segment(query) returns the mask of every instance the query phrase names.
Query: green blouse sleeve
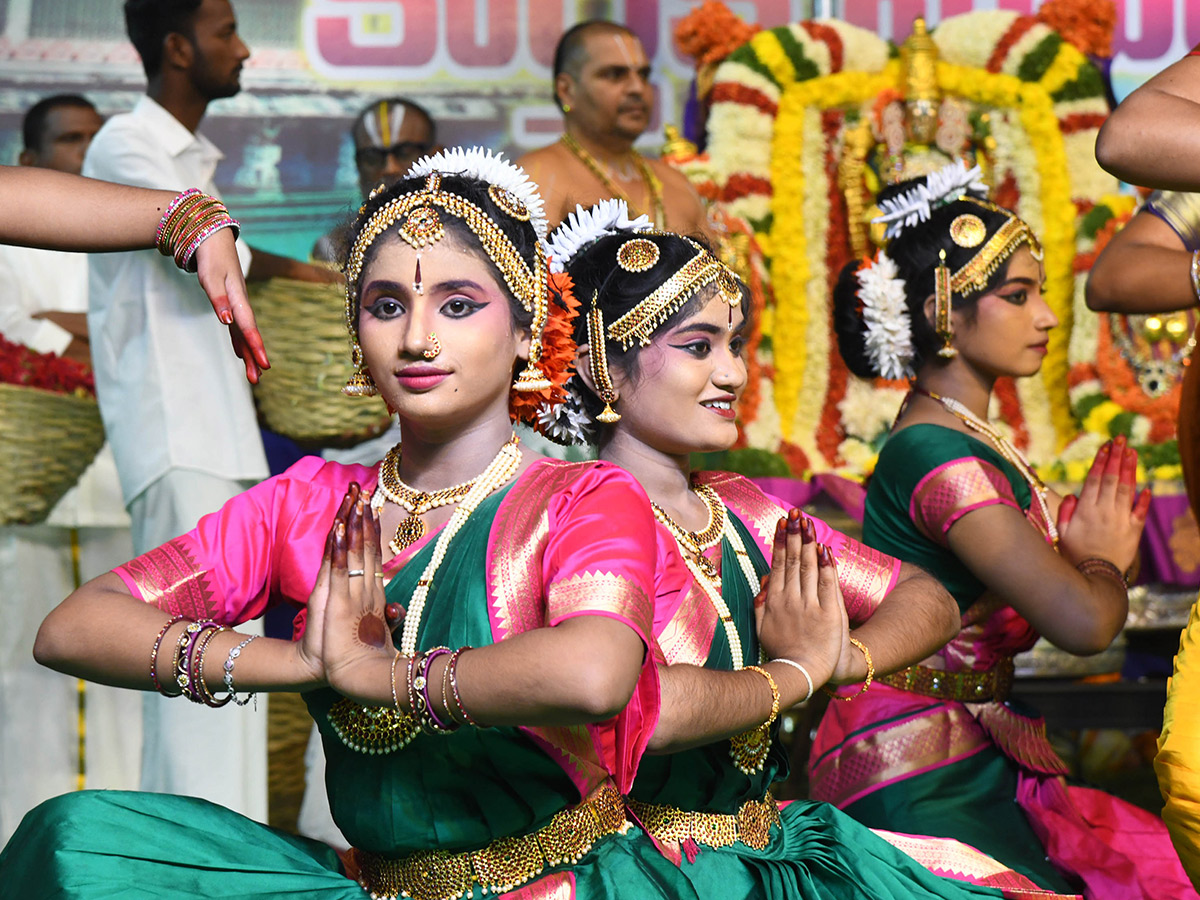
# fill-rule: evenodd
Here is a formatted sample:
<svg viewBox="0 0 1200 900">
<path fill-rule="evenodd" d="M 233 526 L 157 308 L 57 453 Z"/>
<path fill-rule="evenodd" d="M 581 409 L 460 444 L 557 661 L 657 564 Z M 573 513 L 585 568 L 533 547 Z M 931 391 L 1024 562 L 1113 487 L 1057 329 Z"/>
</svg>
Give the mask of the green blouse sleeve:
<svg viewBox="0 0 1200 900">
<path fill-rule="evenodd" d="M 990 505 L 1006 505 L 1025 512 L 1031 501 L 1029 486 L 1017 471 L 996 450 L 967 434 L 937 425 L 912 425 L 889 438 L 882 451 L 868 488 L 864 521 L 864 542 L 898 558 L 920 565 L 940 579 L 964 608 L 982 592 L 983 586 L 948 549 L 947 534 L 955 522 L 971 511 Z"/>
</svg>

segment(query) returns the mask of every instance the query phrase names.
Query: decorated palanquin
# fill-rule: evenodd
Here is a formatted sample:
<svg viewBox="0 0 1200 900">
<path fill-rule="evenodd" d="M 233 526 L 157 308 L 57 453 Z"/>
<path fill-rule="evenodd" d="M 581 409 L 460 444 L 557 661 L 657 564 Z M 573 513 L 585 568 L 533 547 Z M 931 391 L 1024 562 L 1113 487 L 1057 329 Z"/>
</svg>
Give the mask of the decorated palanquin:
<svg viewBox="0 0 1200 900">
<path fill-rule="evenodd" d="M 1084 305 L 1085 275 L 1100 247 L 1132 212 L 1133 201 L 1094 160 L 1095 136 L 1107 113 L 1104 78 L 1090 59 L 1108 55 L 1112 21 L 1067 15 L 1079 3 L 1050 0 L 1035 18 L 1005 11 L 974 12 L 946 19 L 928 33 L 920 19 L 901 47 L 839 20 L 809 21 L 759 31 L 711 0 L 682 22 L 676 38 L 697 60 L 697 91 L 704 120 L 705 153 L 675 159 L 722 219 L 747 224 L 765 261 L 751 372 L 755 383 L 741 411 L 744 444 L 781 453 L 795 475 L 833 471 L 857 477 L 869 472 L 906 390 L 904 382 L 864 382 L 850 375 L 839 355 L 832 324 L 831 291 L 845 262 L 873 250 L 872 199 L 885 184 L 930 171 L 955 158 L 982 166 L 993 200 L 1016 211 L 1040 236 L 1045 252 L 1046 298 L 1062 324 L 1051 333 L 1048 355 L 1039 376 L 997 384 L 992 416 L 1053 480 L 1080 480 L 1097 447 L 1115 433 L 1127 433 L 1157 478 L 1178 478 L 1178 455 L 1173 442 L 1180 370 L 1190 350 L 1191 320 L 1094 315 Z"/>
</svg>

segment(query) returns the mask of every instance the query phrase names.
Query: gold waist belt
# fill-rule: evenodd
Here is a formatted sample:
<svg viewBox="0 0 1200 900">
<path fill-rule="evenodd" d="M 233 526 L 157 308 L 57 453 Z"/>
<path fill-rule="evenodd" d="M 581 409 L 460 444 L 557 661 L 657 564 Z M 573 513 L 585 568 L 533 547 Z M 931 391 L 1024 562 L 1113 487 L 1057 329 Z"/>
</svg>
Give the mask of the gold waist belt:
<svg viewBox="0 0 1200 900">
<path fill-rule="evenodd" d="M 666 842 L 681 842 L 689 838 L 700 844 L 713 848 L 726 847 L 738 841 L 760 851 L 768 846 L 771 827 L 780 823 L 779 806 L 768 791 L 763 800 L 752 800 L 745 802 L 736 814 L 709 813 L 683 810 L 672 807 L 645 803 L 630 799 L 629 808 L 640 821 L 647 832 L 658 840 Z"/>
<path fill-rule="evenodd" d="M 588 852 L 595 841 L 606 835 L 624 831 L 628 824 L 622 798 L 614 785 L 606 782 L 576 807 L 557 813 L 548 825 L 531 834 L 496 839 L 480 850 L 461 852 L 421 851 L 402 858 L 392 859 L 355 849 L 352 862 L 358 865 L 357 882 L 377 900 L 407 897 L 416 900 L 448 900 L 462 897 L 478 885 L 486 893 L 502 893 L 534 878 L 547 867 L 576 862 Z"/>
<path fill-rule="evenodd" d="M 940 699 L 968 702 L 1005 701 L 1008 697 L 1012 687 L 1014 666 L 1012 657 L 1003 657 L 992 670 L 951 672 L 920 666 L 912 666 L 889 675 L 877 676 L 875 680 L 893 687 Z"/>
</svg>

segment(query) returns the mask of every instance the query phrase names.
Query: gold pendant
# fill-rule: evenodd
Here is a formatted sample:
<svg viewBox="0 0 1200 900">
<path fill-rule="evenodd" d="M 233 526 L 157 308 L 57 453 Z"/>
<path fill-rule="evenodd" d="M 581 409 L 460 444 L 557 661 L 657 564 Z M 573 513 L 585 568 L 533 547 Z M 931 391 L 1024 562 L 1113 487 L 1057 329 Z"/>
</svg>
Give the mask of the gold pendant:
<svg viewBox="0 0 1200 900">
<path fill-rule="evenodd" d="M 335 733 L 345 746 L 355 751 L 371 755 L 389 754 L 403 748 L 420 732 L 420 726 L 415 716 L 400 713 L 393 709 L 378 707 L 363 707 L 346 698 L 342 698 L 333 704 L 327 714 L 327 718 Z"/>
<path fill-rule="evenodd" d="M 695 559 L 696 563 L 705 577 L 720 584 L 720 573 L 715 563 L 701 552 L 697 552 Z"/>
<path fill-rule="evenodd" d="M 764 724 L 743 733 L 730 738 L 730 755 L 735 767 L 747 775 L 756 775 L 762 771 L 771 745 L 770 725 Z"/>
<path fill-rule="evenodd" d="M 390 548 L 394 554 L 398 554 L 404 549 L 410 546 L 423 537 L 426 529 L 423 522 L 416 516 L 410 513 L 407 518 L 401 521 L 397 527 L 394 537 L 390 543 Z"/>
</svg>

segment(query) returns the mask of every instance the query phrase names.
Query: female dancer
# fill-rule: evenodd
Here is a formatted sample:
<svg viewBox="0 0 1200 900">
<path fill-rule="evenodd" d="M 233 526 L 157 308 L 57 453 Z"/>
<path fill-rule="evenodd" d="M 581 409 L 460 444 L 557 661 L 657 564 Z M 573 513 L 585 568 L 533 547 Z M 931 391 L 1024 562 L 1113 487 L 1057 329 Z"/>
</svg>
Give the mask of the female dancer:
<svg viewBox="0 0 1200 900">
<path fill-rule="evenodd" d="M 804 530 L 800 577 L 811 580 L 836 578 L 855 629 L 853 643 L 819 616 L 788 644 L 800 649 L 784 654 L 777 639 L 798 624 L 776 605 L 781 583 L 772 573 L 761 608 L 754 601 L 768 558 L 780 554 L 781 507 L 745 479 L 728 473 L 689 473 L 689 453 L 729 448 L 737 437 L 732 413 L 747 378 L 741 355 L 748 311 L 744 286 L 699 243 L 674 235 L 643 231 L 646 220 L 629 221 L 617 201 L 574 213 L 552 238 L 553 259 L 564 259 L 584 311 L 575 327 L 580 348 L 579 377 L 566 406 L 546 412 L 552 433 L 564 440 L 591 439 L 603 457 L 635 475 L 651 495 L 662 541 L 678 551 L 693 579 L 680 587 L 662 578 L 654 631 L 661 651 L 663 710 L 650 747 L 661 754 L 643 759 L 630 795 L 636 817 L 670 853 L 702 897 L 962 897 L 995 894 L 994 890 L 936 877 L 896 847 L 910 852 L 930 869 L 1002 888 L 1033 884 L 958 842 L 893 836 L 894 846 L 825 803 L 794 802 L 779 810 L 766 788 L 786 771 L 786 756 L 776 738 L 778 711 L 805 699 L 832 675 L 839 683 L 872 678 L 872 662 L 886 672 L 921 658 L 950 637 L 957 628 L 957 613 L 942 587 L 919 570 L 869 549 L 813 519 L 790 516 L 787 530 Z M 760 663 L 756 616 L 767 661 Z"/>
<path fill-rule="evenodd" d="M 248 379 L 255 384 L 262 369 L 270 368 L 247 296 L 246 287 L 235 248 L 236 228 L 222 227 L 203 236 L 187 258 L 175 251 L 189 248 L 172 246 L 172 236 L 187 237 L 188 230 L 166 232 L 159 226 L 176 196 L 168 192 L 115 184 L 44 169 L 0 165 L 0 243 L 79 252 L 104 252 L 158 247 L 164 254 L 176 256 L 181 265 L 195 271 L 220 321 L 229 327 L 233 349 L 244 361 Z M 189 202 L 185 221 L 199 222 L 202 215 L 225 209 L 218 201 L 202 196 Z"/>
<path fill-rule="evenodd" d="M 302 690 L 320 729 L 328 758 L 327 781 L 335 822 L 354 845 L 345 869 L 375 896 L 444 899 L 483 889 L 535 896 L 692 896 L 690 886 L 626 818 L 622 800 L 657 717 L 657 681 L 649 644 L 656 559 L 653 516 L 636 481 L 612 465 L 533 459 L 512 437 L 510 407 L 525 416 L 564 379 L 572 355 L 569 293 L 547 288 L 540 200 L 520 170 L 481 151 L 453 151 L 423 160 L 406 180 L 370 198 L 360 213 L 347 269 L 347 316 L 357 370 L 348 391 L 379 391 L 399 416 L 404 440 L 375 470 L 308 459 L 227 504 L 189 533 L 83 586 L 46 620 L 35 651 L 40 661 L 84 677 L 221 705 L 241 690 Z M 0 857 L 0 882 L 15 896 L 199 896 L 362 898 L 328 847 L 273 831 L 206 802 L 182 797 L 86 791 L 52 800 L 31 812 Z M 246 638 L 221 626 L 246 621 L 279 601 L 299 607 L 297 642 Z M 389 600 L 406 608 L 392 643 L 385 623 L 384 581 Z"/>
<path fill-rule="evenodd" d="M 953 165 L 919 182 L 900 185 L 882 198 L 890 243 L 877 257 L 845 267 L 835 291 L 835 318 L 843 357 L 856 375 L 898 377 L 915 373 L 913 388 L 878 461 L 867 495 L 864 540 L 930 570 L 951 590 L 963 614 L 961 634 L 921 664 L 882 679 L 856 702 L 834 704 L 819 727 L 810 763 L 814 796 L 831 801 L 868 825 L 961 838 L 1052 889 L 1082 887 L 1089 898 L 1194 897 L 1158 818 L 1096 791 L 1065 786 L 1066 767 L 1048 744 L 1042 719 L 1007 700 L 1014 653 L 1031 647 L 1039 633 L 1074 654 L 1090 654 L 1105 649 L 1124 623 L 1128 602 L 1123 574 L 1133 561 L 1150 498 L 1146 492 L 1135 500 L 1136 455 L 1119 439 L 1102 447 L 1079 496 L 1060 500 L 1047 490 L 1024 458 L 986 418 L 996 377 L 1034 375 L 1042 365 L 1049 332 L 1058 322 L 1040 293 L 1044 277 L 1038 242 L 1024 221 L 983 199 L 977 171 Z"/>
</svg>

